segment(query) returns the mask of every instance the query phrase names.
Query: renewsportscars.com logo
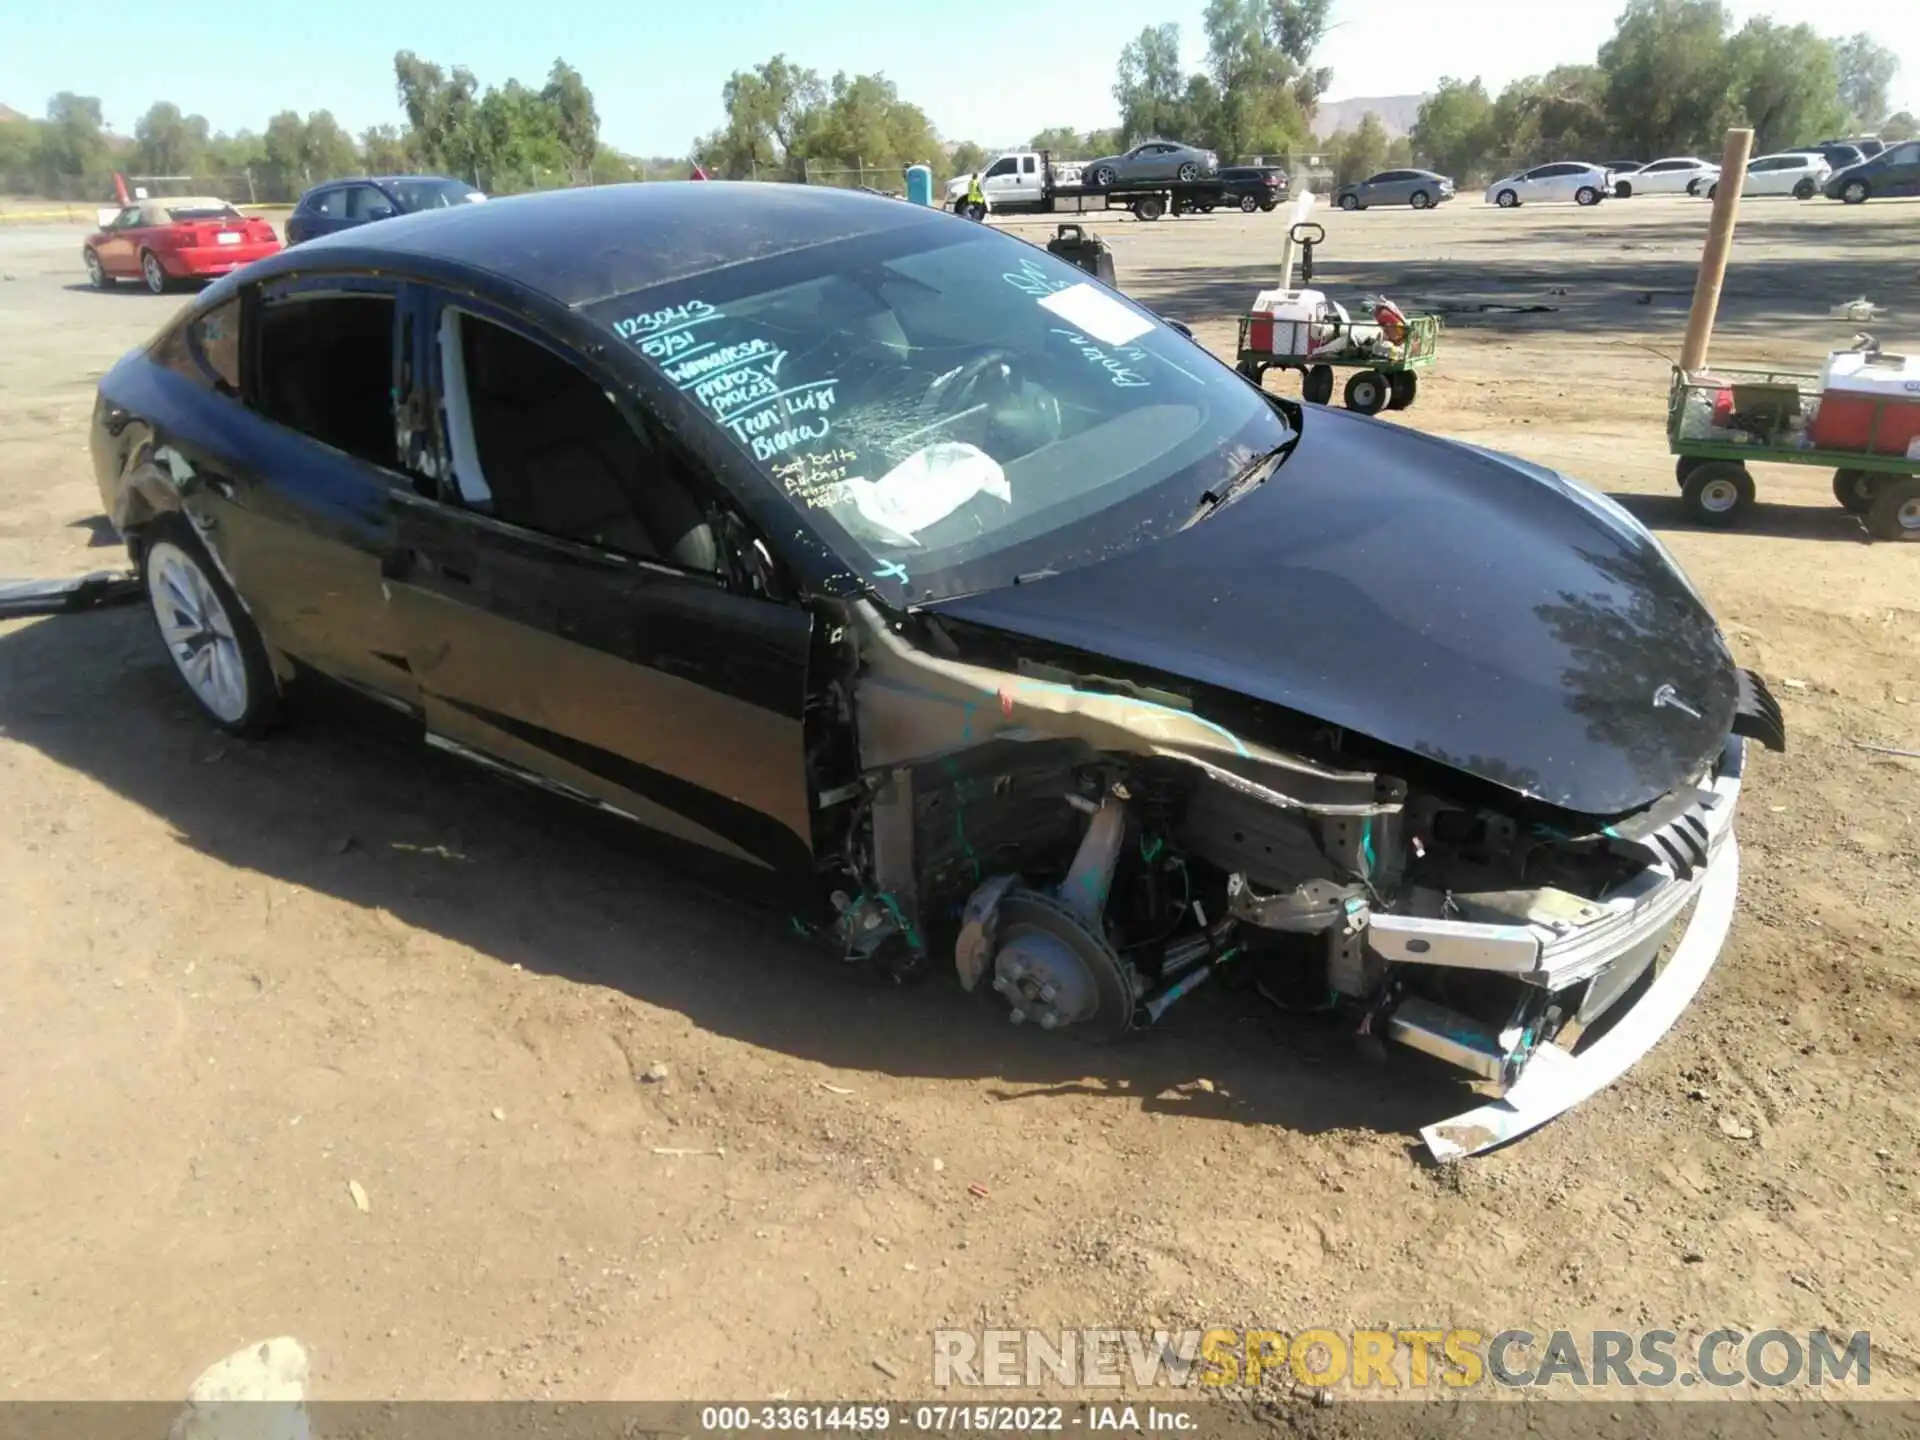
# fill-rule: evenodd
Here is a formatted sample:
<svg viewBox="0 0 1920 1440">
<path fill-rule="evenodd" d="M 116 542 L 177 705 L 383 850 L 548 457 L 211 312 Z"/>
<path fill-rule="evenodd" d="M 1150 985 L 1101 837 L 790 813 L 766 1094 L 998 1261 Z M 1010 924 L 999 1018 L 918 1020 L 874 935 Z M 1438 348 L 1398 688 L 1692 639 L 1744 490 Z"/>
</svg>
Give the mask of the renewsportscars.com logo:
<svg viewBox="0 0 1920 1440">
<path fill-rule="evenodd" d="M 1533 1331 L 1436 1328 L 1340 1332 L 1320 1327 L 1293 1332 L 1224 1328 L 1178 1331 L 1123 1329 L 934 1331 L 933 1378 L 936 1387 L 1211 1387 L 1284 1385 L 1376 1391 L 1503 1387 L 1644 1388 L 1823 1387 L 1836 1382 L 1864 1389 L 1871 1379 L 1871 1337 L 1864 1330 L 1842 1339 L 1832 1332 L 1719 1329 L 1693 1339 L 1668 1330 L 1537 1333 Z"/>
</svg>

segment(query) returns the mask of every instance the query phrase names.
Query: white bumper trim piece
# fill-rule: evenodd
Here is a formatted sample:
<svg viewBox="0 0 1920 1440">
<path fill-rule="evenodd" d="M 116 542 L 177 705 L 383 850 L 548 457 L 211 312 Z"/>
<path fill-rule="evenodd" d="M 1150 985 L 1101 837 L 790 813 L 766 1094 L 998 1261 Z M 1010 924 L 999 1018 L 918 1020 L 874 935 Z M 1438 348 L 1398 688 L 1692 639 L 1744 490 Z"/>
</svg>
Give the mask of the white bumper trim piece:
<svg viewBox="0 0 1920 1440">
<path fill-rule="evenodd" d="M 1738 845 L 1730 829 L 1717 849 L 1698 892 L 1698 902 L 1677 948 L 1641 999 L 1581 1055 L 1576 1057 L 1555 1045 L 1544 1046 L 1529 1059 L 1520 1077 L 1502 1099 L 1421 1129 L 1421 1134 L 1436 1161 L 1455 1161 L 1505 1143 L 1540 1126 L 1612 1084 L 1648 1052 L 1672 1026 L 1697 993 L 1719 955 L 1729 930 L 1738 888 Z"/>
</svg>

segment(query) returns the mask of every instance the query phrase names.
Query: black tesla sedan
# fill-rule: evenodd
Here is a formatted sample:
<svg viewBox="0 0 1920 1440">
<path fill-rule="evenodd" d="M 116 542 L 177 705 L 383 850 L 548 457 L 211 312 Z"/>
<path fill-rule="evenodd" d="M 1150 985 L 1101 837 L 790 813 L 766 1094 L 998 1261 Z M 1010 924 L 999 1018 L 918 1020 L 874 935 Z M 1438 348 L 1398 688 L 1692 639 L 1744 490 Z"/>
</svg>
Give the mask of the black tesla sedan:
<svg viewBox="0 0 1920 1440">
<path fill-rule="evenodd" d="M 1423 1132 L 1436 1155 L 1462 1156 L 1524 1132 L 1613 1080 L 1674 1022 L 1720 951 L 1738 884 L 1733 820 L 1748 736 L 1783 744 L 1779 713 L 1656 539 L 1614 504 L 1562 475 L 1496 454 L 1267 395 L 1152 313 L 1033 245 L 934 211 L 837 189 L 712 183 L 581 189 L 423 213 L 316 240 L 219 282 L 101 380 L 91 444 L 105 503 L 141 569 L 163 643 L 209 719 L 239 733 L 265 732 L 306 676 L 339 681 L 414 719 L 427 743 L 725 854 L 813 903 L 812 924 L 847 962 L 901 979 L 946 962 L 1020 1021 L 1098 1039 L 1146 1025 L 1214 976 L 1441 1057 L 1499 1097 Z"/>
</svg>

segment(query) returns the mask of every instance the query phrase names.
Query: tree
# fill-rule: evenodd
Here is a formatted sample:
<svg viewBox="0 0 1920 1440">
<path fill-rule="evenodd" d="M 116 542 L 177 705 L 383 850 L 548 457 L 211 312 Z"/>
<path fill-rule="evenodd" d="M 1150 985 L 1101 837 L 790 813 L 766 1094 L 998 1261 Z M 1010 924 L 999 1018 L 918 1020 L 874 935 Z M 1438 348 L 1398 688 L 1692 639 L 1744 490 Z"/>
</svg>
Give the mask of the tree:
<svg viewBox="0 0 1920 1440">
<path fill-rule="evenodd" d="M 946 172 L 949 177 L 974 173 L 985 166 L 989 157 L 984 148 L 971 141 L 957 143 L 952 149 L 947 158 Z M 1054 148 L 1041 145 L 1041 141 L 1049 132 L 1043 132 L 1042 136 L 1034 138 L 1033 148 Z"/>
<path fill-rule="evenodd" d="M 134 132 L 136 144 L 134 163 L 140 172 L 153 175 L 195 175 L 203 172 L 208 158 L 209 126 L 205 118 L 198 115 L 184 115 L 172 102 L 158 101 L 136 122 Z"/>
<path fill-rule="evenodd" d="M 875 168 L 894 175 L 913 163 L 932 163 L 943 151 L 930 121 L 919 107 L 901 100 L 895 84 L 880 74 L 849 76 L 842 72 L 833 76 L 827 102 L 817 124 L 809 127 L 808 159 L 831 166 Z"/>
<path fill-rule="evenodd" d="M 1350 184 L 1365 179 L 1378 171 L 1386 164 L 1389 142 L 1383 122 L 1377 112 L 1367 111 L 1354 131 L 1337 133 L 1330 142 L 1330 148 L 1337 150 L 1336 178 L 1337 184 Z"/>
<path fill-rule="evenodd" d="M 1920 123 L 1912 113 L 1907 111 L 1901 111 L 1885 119 L 1880 128 L 1880 134 L 1883 139 L 1891 143 L 1911 139 L 1920 134 Z"/>
<path fill-rule="evenodd" d="M 1307 122 L 1313 118 L 1319 99 L 1331 82 L 1332 69 L 1312 67 L 1311 61 L 1329 27 L 1330 0 L 1269 0 L 1268 32 L 1273 41 L 1294 66 L 1296 73 L 1293 84 L 1294 97 Z"/>
<path fill-rule="evenodd" d="M 456 65 L 449 74 L 436 64 L 422 61 L 411 51 L 397 52 L 394 63 L 397 92 L 408 122 L 408 147 L 416 163 L 426 168 L 446 170 L 471 178 L 478 161 L 477 107 L 478 83 L 470 71 Z"/>
<path fill-rule="evenodd" d="M 1187 121 L 1195 136 L 1226 157 L 1284 152 L 1308 136 L 1308 116 L 1296 92 L 1302 68 L 1288 52 L 1268 0 L 1210 0 L 1202 20 L 1208 40 L 1208 69 L 1213 91 L 1203 96 L 1198 87 L 1189 84 Z"/>
<path fill-rule="evenodd" d="M 1846 126 L 1848 114 L 1840 98 L 1842 85 L 1834 47 L 1804 24 L 1789 28 L 1758 17 L 1743 27 L 1728 44 L 1728 58 L 1735 75 L 1734 93 L 1754 136 L 1755 155 L 1799 145 Z"/>
<path fill-rule="evenodd" d="M 563 151 L 576 169 L 590 169 L 599 148 L 599 119 L 591 93 L 579 71 L 557 58 L 551 67 L 547 82 L 541 93 L 542 100 L 553 111 L 555 132 Z"/>
<path fill-rule="evenodd" d="M 40 130 L 39 162 L 42 169 L 53 176 L 71 178 L 100 174 L 104 171 L 107 149 L 101 106 L 98 98 L 61 91 L 48 102 L 46 123 Z"/>
<path fill-rule="evenodd" d="M 1174 135 L 1186 128 L 1184 110 L 1185 84 L 1180 65 L 1179 25 L 1172 23 L 1146 27 L 1121 50 L 1113 95 L 1121 111 L 1123 131 L 1130 140 Z"/>
<path fill-rule="evenodd" d="M 1733 97 L 1734 77 L 1725 56 L 1728 18 L 1721 0 L 1629 0 L 1612 37 L 1602 47 L 1598 59 L 1605 76 L 1604 111 L 1617 138 L 1649 158 L 1710 145 L 1738 113 Z"/>
<path fill-rule="evenodd" d="M 1887 116 L 1889 86 L 1901 67 L 1899 57 L 1865 33 L 1857 33 L 1836 43 L 1834 48 L 1838 74 L 1838 94 L 1840 102 L 1860 126 L 1871 127 Z"/>
<path fill-rule="evenodd" d="M 722 97 L 727 123 L 696 146 L 696 156 L 710 172 L 728 179 L 763 175 L 770 178 L 804 179 L 810 137 L 825 103 L 825 89 L 816 71 L 791 64 L 782 53 L 749 71 L 735 71 L 723 87 Z"/>
<path fill-rule="evenodd" d="M 1422 103 L 1411 133 L 1414 149 L 1426 164 L 1445 174 L 1462 177 L 1478 173 L 1493 143 L 1491 128 L 1493 105 L 1479 77 L 1467 83 L 1450 77 L 1442 79 L 1437 90 Z"/>
<path fill-rule="evenodd" d="M 368 127 L 360 137 L 361 152 L 367 172 L 374 175 L 403 173 L 410 163 L 404 137 L 393 125 Z"/>
<path fill-rule="evenodd" d="M 41 152 L 41 123 L 23 117 L 18 119 L 0 120 L 0 176 L 24 176 L 35 164 Z"/>
</svg>

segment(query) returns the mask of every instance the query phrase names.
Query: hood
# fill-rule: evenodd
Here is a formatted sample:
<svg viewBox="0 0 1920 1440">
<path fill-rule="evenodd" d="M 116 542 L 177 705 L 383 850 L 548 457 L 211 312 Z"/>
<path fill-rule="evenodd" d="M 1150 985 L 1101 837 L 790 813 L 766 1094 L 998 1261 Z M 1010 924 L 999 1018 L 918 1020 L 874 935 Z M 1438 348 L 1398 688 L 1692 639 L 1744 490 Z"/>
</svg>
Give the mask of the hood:
<svg viewBox="0 0 1920 1440">
<path fill-rule="evenodd" d="M 1738 697 L 1736 670 L 1713 618 L 1657 540 L 1615 504 L 1565 477 L 1522 461 L 1330 409 L 1308 407 L 1299 445 L 1267 482 L 1192 527 L 1091 566 L 933 605 L 935 612 L 1241 694 L 1367 736 L 1564 809 L 1604 817 L 1639 809 L 1699 773 L 1725 743 Z"/>
</svg>

